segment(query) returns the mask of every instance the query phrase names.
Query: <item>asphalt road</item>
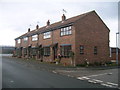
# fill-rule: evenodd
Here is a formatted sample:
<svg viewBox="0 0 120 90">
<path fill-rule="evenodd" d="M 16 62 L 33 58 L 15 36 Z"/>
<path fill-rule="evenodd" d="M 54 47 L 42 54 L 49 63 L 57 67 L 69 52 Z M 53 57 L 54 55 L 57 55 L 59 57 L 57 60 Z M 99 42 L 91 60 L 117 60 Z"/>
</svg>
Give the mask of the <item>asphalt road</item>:
<svg viewBox="0 0 120 90">
<path fill-rule="evenodd" d="M 2 88 L 105 88 L 107 87 L 97 84 L 88 83 L 87 81 L 83 81 L 73 78 L 62 75 L 57 74 L 47 71 L 39 69 L 31 68 L 33 67 L 28 67 L 24 65 L 14 62 L 15 61 L 11 59 L 13 58 L 4 58 L 3 56 L 2 63 Z"/>
</svg>

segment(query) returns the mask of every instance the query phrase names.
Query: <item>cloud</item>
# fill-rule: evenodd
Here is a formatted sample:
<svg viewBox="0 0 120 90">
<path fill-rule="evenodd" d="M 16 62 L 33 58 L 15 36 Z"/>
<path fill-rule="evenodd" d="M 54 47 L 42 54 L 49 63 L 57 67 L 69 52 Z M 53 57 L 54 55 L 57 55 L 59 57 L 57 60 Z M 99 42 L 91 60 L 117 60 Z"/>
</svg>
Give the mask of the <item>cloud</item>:
<svg viewBox="0 0 120 90">
<path fill-rule="evenodd" d="M 118 20 L 114 19 L 108 19 L 104 20 L 104 21 L 109 28 L 110 30 L 110 46 L 112 47 L 116 47 L 116 34 L 118 31 Z"/>
<path fill-rule="evenodd" d="M 0 33 L 2 33 L 2 37 L 6 36 L 6 33 L 11 32 L 11 37 L 8 39 L 12 42 L 13 42 L 15 37 L 17 37 L 22 34 L 26 33 L 28 28 L 31 27 L 28 25 L 32 24 L 31 29 L 35 29 L 36 24 L 37 26 L 37 21 L 41 22 L 39 23 L 40 27 L 45 26 L 48 19 L 50 19 L 50 22 L 53 23 L 61 20 L 62 12 L 63 14 L 62 9 L 64 9 L 68 12 L 66 14 L 67 18 L 69 18 L 92 10 L 96 10 L 96 11 L 98 14 L 110 29 L 112 33 L 110 38 L 111 40 L 111 46 L 115 46 L 114 41 L 115 43 L 115 38 L 111 38 L 111 37 L 115 37 L 114 34 L 116 33 L 117 27 L 118 12 L 117 9 L 117 2 L 91 2 L 81 2 L 81 0 L 68 0 L 70 1 L 64 0 L 26 0 L 1 0 L 0 3 Z M 6 37 L 4 41 L 0 42 L 0 43 L 7 44 L 8 40 L 6 39 L 9 37 Z M 10 44 L 15 45 L 12 43 L 8 43 L 8 44 L 12 45 Z M 8 34 L 7 36 L 9 36 Z"/>
</svg>

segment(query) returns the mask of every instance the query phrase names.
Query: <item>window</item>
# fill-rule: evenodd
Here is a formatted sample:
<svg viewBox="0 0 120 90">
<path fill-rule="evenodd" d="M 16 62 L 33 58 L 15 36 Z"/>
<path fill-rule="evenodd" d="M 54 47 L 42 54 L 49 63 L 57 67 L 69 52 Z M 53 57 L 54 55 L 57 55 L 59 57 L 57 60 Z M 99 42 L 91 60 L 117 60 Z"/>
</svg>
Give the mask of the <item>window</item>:
<svg viewBox="0 0 120 90">
<path fill-rule="evenodd" d="M 28 54 L 27 53 L 27 48 L 22 49 L 24 50 L 24 55 Z"/>
<path fill-rule="evenodd" d="M 61 28 L 61 35 L 60 33 L 61 36 L 73 34 L 72 33 L 71 29 L 72 31 L 72 26 L 68 26 L 68 27 Z"/>
<path fill-rule="evenodd" d="M 42 52 L 44 52 L 44 56 L 49 56 L 50 54 L 50 47 L 44 47 L 44 51 Z"/>
<path fill-rule="evenodd" d="M 97 46 L 94 46 L 94 53 L 96 56 L 97 52 Z"/>
<path fill-rule="evenodd" d="M 46 39 L 51 37 L 51 32 L 46 32 L 43 34 L 43 38 Z"/>
<path fill-rule="evenodd" d="M 31 55 L 36 56 L 37 52 L 37 48 L 36 47 L 32 47 L 31 50 Z"/>
<path fill-rule="evenodd" d="M 28 37 L 25 37 L 24 40 L 24 42 L 27 42 L 28 41 Z"/>
<path fill-rule="evenodd" d="M 62 45 L 64 46 L 60 46 L 60 50 L 62 58 L 63 57 L 69 57 L 70 56 L 71 46 L 72 45 L 64 45 L 66 46 Z"/>
<path fill-rule="evenodd" d="M 17 41 L 18 45 L 21 41 L 19 38 Z"/>
<path fill-rule="evenodd" d="M 32 37 L 32 41 L 34 41 L 38 40 L 38 35 L 33 35 Z"/>
<path fill-rule="evenodd" d="M 84 54 L 84 46 L 82 45 L 80 45 L 80 54 Z"/>
</svg>

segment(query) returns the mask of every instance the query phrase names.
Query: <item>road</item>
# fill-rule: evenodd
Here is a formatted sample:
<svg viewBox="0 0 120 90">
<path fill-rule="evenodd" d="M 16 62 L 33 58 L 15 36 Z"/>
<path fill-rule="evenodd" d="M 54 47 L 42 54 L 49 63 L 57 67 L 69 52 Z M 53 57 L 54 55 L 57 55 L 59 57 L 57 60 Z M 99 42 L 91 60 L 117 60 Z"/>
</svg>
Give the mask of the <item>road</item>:
<svg viewBox="0 0 120 90">
<path fill-rule="evenodd" d="M 70 77 L 69 77 L 62 75 L 57 74 L 47 71 L 39 69 L 31 68 L 33 67 L 28 67 L 24 65 L 14 62 L 15 61 L 11 59 L 13 58 L 7 58 L 3 57 L 2 60 L 2 88 L 106 88 L 106 87 L 101 85 L 89 83 L 87 81 L 83 81 Z"/>
</svg>

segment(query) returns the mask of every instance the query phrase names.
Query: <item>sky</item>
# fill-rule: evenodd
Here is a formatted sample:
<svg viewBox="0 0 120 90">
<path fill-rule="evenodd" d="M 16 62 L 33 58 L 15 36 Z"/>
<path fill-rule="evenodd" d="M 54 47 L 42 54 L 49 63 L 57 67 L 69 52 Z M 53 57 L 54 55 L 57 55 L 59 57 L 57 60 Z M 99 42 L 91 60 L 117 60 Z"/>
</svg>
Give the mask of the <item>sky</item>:
<svg viewBox="0 0 120 90">
<path fill-rule="evenodd" d="M 27 32 L 28 30 L 28 28 L 35 29 L 36 25 L 39 24 L 39 27 L 45 26 L 48 19 L 49 19 L 51 23 L 54 23 L 60 21 L 63 13 L 63 9 L 67 11 L 65 14 L 67 18 L 68 18 L 82 14 L 90 11 L 95 10 L 100 17 L 108 27 L 110 30 L 110 46 L 112 47 L 116 47 L 116 32 L 118 32 L 118 0 L 114 0 L 114 3 L 113 0 L 100 0 L 102 1 L 94 0 L 89 1 L 85 0 L 84 1 L 78 0 L 0 0 L 0 45 L 7 45 L 14 46 L 15 44 L 15 43 L 14 39 L 19 36 Z"/>
</svg>

